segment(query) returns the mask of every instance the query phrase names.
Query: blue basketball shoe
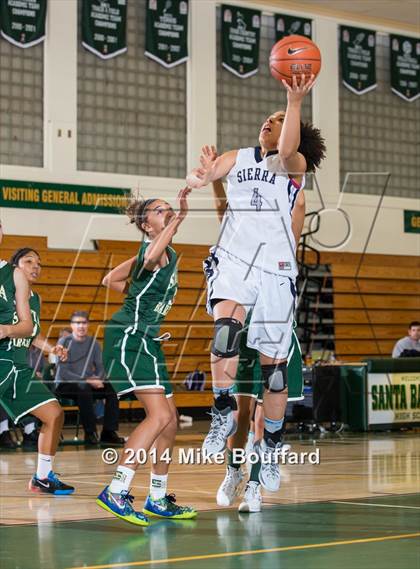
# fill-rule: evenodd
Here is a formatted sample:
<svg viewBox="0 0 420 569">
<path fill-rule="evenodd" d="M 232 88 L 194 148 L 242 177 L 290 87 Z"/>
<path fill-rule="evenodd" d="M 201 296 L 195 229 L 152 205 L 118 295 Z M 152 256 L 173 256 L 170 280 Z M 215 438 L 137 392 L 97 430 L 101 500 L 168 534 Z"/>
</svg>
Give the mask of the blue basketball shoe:
<svg viewBox="0 0 420 569">
<path fill-rule="evenodd" d="M 37 493 L 43 493 L 57 495 L 68 495 L 73 493 L 75 489 L 71 486 L 64 483 L 59 480 L 56 474 L 52 471 L 50 471 L 47 478 L 43 479 L 38 479 L 35 473 L 29 483 L 29 491 Z"/>
<path fill-rule="evenodd" d="M 156 500 L 152 499 L 150 495 L 147 498 L 143 509 L 143 513 L 153 516 L 165 518 L 178 519 L 191 519 L 197 517 L 197 511 L 190 507 L 180 506 L 176 504 L 175 494 L 169 494 L 171 495 L 166 495 L 162 498 Z"/>
<path fill-rule="evenodd" d="M 149 520 L 143 513 L 135 511 L 131 504 L 134 500 L 134 497 L 127 491 L 123 491 L 119 494 L 114 494 L 109 491 L 109 487 L 107 486 L 96 499 L 96 502 L 99 506 L 115 516 L 129 523 L 141 526 L 149 526 Z"/>
</svg>

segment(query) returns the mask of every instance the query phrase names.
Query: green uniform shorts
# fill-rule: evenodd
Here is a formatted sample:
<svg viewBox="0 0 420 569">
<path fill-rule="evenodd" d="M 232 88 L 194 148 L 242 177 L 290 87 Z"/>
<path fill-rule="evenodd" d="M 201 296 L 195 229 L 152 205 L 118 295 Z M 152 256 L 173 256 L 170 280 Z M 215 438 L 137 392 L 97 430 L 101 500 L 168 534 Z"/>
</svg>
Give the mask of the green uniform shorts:
<svg viewBox="0 0 420 569">
<path fill-rule="evenodd" d="M 51 392 L 34 374 L 33 370 L 27 366 L 19 365 L 15 365 L 12 360 L 0 358 L 0 403 L 4 410 L 16 423 L 24 416 L 30 413 L 48 402 L 57 400 Z"/>
<path fill-rule="evenodd" d="M 173 392 L 169 377 L 163 352 L 161 348 L 160 342 L 146 335 L 141 331 L 135 331 L 133 327 L 116 323 L 111 320 L 107 324 L 105 329 L 103 359 L 106 376 L 119 397 L 130 395 L 135 391 L 160 388 L 164 390 L 167 397 L 172 396 Z"/>
</svg>

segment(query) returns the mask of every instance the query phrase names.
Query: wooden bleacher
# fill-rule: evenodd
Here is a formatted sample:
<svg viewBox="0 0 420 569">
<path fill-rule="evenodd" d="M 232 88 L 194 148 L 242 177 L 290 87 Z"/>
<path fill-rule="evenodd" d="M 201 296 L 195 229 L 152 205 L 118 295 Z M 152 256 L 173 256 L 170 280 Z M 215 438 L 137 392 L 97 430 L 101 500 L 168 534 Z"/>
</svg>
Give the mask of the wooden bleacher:
<svg viewBox="0 0 420 569">
<path fill-rule="evenodd" d="M 408 323 L 419 318 L 420 298 L 420 262 L 416 257 L 367 254 L 362 258 L 358 253 L 322 252 L 321 263 L 329 264 L 333 275 L 335 340 L 337 357 L 348 362 L 374 356 L 389 356 L 396 340 L 405 335 Z M 2 257 L 7 259 L 17 247 L 30 246 L 39 250 L 43 266 L 41 276 L 36 288 L 43 300 L 41 319 L 42 331 L 52 339 L 57 338 L 60 328 L 68 326 L 70 316 L 74 310 L 87 310 L 91 316 L 90 332 L 102 340 L 104 323 L 121 305 L 123 296 L 113 291 L 109 292 L 100 284 L 103 277 L 110 269 L 137 252 L 137 242 L 97 240 L 97 250 L 80 252 L 48 249 L 46 238 L 5 236 L 2 247 Z M 186 374 L 197 368 L 210 372 L 209 352 L 213 330 L 212 321 L 205 312 L 205 284 L 202 268 L 202 259 L 208 255 L 208 246 L 184 244 L 175 244 L 179 259 L 179 289 L 174 306 L 168 315 L 162 328 L 162 332 L 170 331 L 172 338 L 164 347 L 171 379 L 175 384 L 183 381 Z"/>
<path fill-rule="evenodd" d="M 390 357 L 395 342 L 407 334 L 407 328 L 410 321 L 419 319 L 420 305 L 420 261 L 417 257 L 373 254 L 362 255 L 353 253 L 323 253 L 321 255 L 321 262 L 330 264 L 333 280 L 335 343 L 337 359 L 348 361 L 357 361 L 372 357 Z"/>
</svg>

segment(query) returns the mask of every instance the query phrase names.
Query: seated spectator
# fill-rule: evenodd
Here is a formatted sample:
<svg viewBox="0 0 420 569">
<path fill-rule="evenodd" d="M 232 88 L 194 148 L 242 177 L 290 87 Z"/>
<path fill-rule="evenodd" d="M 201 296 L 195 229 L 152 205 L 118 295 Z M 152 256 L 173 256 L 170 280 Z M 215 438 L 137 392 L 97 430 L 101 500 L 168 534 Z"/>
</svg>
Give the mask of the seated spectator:
<svg viewBox="0 0 420 569">
<path fill-rule="evenodd" d="M 117 396 L 111 385 L 103 377 L 104 373 L 101 350 L 97 341 L 92 337 L 88 336 L 88 314 L 83 311 L 77 311 L 72 314 L 71 323 L 72 334 L 59 340 L 60 344 L 68 350 L 68 357 L 66 362 L 58 361 L 57 365 L 55 381 L 57 396 L 74 399 L 79 407 L 81 422 L 85 431 L 85 440 L 87 444 L 98 444 L 98 439 L 96 429 L 96 419 L 94 411 L 94 399 L 105 399 L 105 410 L 103 422 L 103 428 L 100 441 L 109 444 L 123 444 L 124 440 L 117 435 L 119 412 L 119 408 Z"/>
<path fill-rule="evenodd" d="M 420 357 L 420 321 L 414 321 L 410 323 L 408 330 L 408 335 L 398 341 L 395 345 L 392 354 L 392 358 L 405 357 Z"/>
</svg>

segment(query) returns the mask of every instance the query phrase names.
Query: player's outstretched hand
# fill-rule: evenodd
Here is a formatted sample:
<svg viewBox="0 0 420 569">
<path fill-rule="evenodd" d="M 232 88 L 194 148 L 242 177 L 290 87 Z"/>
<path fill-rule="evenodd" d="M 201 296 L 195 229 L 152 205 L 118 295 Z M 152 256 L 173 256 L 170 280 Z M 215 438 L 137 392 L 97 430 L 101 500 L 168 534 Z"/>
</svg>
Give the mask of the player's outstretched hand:
<svg viewBox="0 0 420 569">
<path fill-rule="evenodd" d="M 179 203 L 179 210 L 176 215 L 177 219 L 181 221 L 183 221 L 185 218 L 188 212 L 188 203 L 187 199 L 188 195 L 192 192 L 191 188 L 187 186 L 180 190 L 177 198 Z"/>
<path fill-rule="evenodd" d="M 201 152 L 200 159 L 200 163 L 203 169 L 206 170 L 210 169 L 218 156 L 217 150 L 215 146 L 211 145 L 212 146 L 206 145 L 202 147 Z"/>
<path fill-rule="evenodd" d="M 191 188 L 200 188 L 206 186 L 210 181 L 217 156 L 216 147 L 206 145 L 202 147 L 200 157 L 199 159 L 201 166 L 192 170 L 192 171 L 186 178 L 187 185 Z"/>
<path fill-rule="evenodd" d="M 300 83 L 297 75 L 293 75 L 292 81 L 292 85 L 289 85 L 284 79 L 282 82 L 287 91 L 288 102 L 299 102 L 309 93 L 313 86 L 316 78 L 315 75 L 311 75 L 308 79 L 303 73 L 300 78 Z"/>
</svg>

